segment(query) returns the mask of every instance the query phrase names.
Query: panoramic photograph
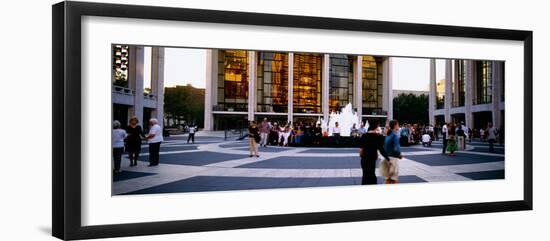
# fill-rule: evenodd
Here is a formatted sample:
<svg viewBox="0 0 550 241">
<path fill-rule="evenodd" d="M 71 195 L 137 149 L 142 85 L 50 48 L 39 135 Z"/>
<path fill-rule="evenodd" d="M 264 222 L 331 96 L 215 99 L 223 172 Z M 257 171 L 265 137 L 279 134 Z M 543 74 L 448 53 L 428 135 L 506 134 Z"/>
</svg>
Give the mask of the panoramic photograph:
<svg viewBox="0 0 550 241">
<path fill-rule="evenodd" d="M 113 44 L 111 48 L 112 158 L 112 195 L 151 194 L 294 188 L 306 188 L 360 185 L 383 185 L 439 182 L 474 181 L 504 179 L 505 155 L 504 90 L 505 62 L 489 60 L 404 57 L 350 54 L 171 47 Z"/>
</svg>

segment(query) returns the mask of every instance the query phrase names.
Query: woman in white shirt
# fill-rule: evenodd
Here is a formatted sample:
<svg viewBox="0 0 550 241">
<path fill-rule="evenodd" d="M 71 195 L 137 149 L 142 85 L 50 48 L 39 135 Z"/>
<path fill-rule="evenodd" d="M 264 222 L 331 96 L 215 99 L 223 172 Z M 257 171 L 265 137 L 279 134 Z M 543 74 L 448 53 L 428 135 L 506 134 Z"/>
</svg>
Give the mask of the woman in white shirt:
<svg viewBox="0 0 550 241">
<path fill-rule="evenodd" d="M 147 166 L 157 166 L 159 163 L 159 159 L 160 145 L 163 141 L 162 129 L 158 124 L 158 120 L 154 118 L 152 118 L 149 122 L 150 127 L 149 134 L 145 137 L 148 141 L 149 145 L 149 160 L 150 164 Z"/>
<path fill-rule="evenodd" d="M 121 161 L 122 155 L 124 151 L 124 140 L 126 136 L 126 131 L 123 129 L 121 129 L 121 125 L 119 121 L 115 120 L 114 122 L 113 120 L 112 140 L 112 144 L 114 164 L 114 173 L 116 173 L 120 172 Z"/>
</svg>

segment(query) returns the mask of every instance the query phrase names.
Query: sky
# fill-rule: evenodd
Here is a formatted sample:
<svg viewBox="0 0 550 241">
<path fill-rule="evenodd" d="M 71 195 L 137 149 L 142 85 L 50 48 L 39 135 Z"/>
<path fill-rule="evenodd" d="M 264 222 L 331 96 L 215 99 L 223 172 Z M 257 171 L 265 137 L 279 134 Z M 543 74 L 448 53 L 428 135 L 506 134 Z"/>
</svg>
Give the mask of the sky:
<svg viewBox="0 0 550 241">
<path fill-rule="evenodd" d="M 202 49 L 169 48 L 165 48 L 165 86 L 170 87 L 177 85 L 185 85 L 190 84 L 195 87 L 201 88 L 205 88 L 206 64 L 206 50 Z"/>
<path fill-rule="evenodd" d="M 202 49 L 170 48 L 165 48 L 165 86 L 170 87 L 177 85 L 185 85 L 190 84 L 195 87 L 201 88 L 205 88 L 206 62 L 206 50 Z M 429 59 L 419 58 L 400 58 L 393 58 L 392 63 L 393 89 L 406 90 L 416 90 L 429 91 Z M 150 59 L 150 48 L 145 48 L 145 60 Z M 440 76 L 445 76 L 441 74 L 442 68 L 437 68 L 437 79 L 441 79 Z M 145 82 L 146 87 L 149 80 L 146 77 Z M 145 76 L 150 76 L 150 74 L 145 73 Z"/>
</svg>

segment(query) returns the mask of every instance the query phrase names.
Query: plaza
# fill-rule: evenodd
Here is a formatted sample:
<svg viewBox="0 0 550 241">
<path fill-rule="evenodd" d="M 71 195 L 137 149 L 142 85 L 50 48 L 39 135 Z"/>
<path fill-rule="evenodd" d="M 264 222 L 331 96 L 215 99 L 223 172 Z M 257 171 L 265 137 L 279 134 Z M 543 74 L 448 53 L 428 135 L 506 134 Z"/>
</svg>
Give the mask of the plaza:
<svg viewBox="0 0 550 241">
<path fill-rule="evenodd" d="M 359 148 L 327 148 L 281 147 L 271 146 L 260 148 L 260 158 L 248 157 L 248 140 L 225 140 L 219 132 L 198 132 L 195 144 L 186 144 L 187 135 L 168 136 L 161 146 L 160 166 L 148 167 L 147 145 L 142 145 L 142 156 L 138 166 L 128 167 L 128 159 L 123 159 L 122 172 L 114 176 L 112 190 L 113 195 L 170 193 L 288 188 L 320 187 L 360 185 L 362 175 L 358 153 Z M 504 179 L 504 147 L 496 145 L 496 153 L 490 153 L 486 142 L 469 142 L 465 151 L 459 151 L 454 158 L 441 154 L 441 142 L 434 142 L 431 148 L 418 145 L 402 148 L 404 158 L 400 162 L 400 183 L 415 183 Z M 384 183 L 377 170 L 378 184 Z"/>
</svg>

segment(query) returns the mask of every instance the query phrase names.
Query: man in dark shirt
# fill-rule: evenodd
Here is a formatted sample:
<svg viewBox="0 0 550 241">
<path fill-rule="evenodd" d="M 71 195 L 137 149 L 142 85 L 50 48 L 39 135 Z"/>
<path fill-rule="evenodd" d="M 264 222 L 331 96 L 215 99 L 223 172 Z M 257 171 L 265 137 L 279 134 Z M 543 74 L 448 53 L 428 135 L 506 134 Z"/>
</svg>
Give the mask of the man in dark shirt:
<svg viewBox="0 0 550 241">
<path fill-rule="evenodd" d="M 369 122 L 369 127 L 367 132 L 361 138 L 361 148 L 360 152 L 361 160 L 361 165 L 363 173 L 362 181 L 362 185 L 366 185 L 377 184 L 377 180 L 375 172 L 376 166 L 376 162 L 378 158 L 378 150 L 386 160 L 390 160 L 384 149 L 384 136 L 378 131 L 379 127 L 379 122 L 374 120 Z"/>
</svg>

